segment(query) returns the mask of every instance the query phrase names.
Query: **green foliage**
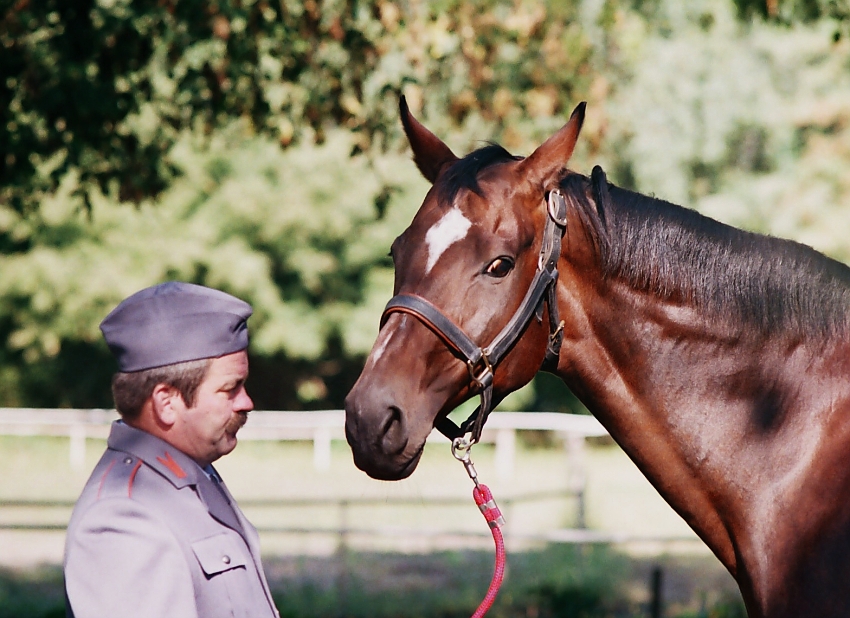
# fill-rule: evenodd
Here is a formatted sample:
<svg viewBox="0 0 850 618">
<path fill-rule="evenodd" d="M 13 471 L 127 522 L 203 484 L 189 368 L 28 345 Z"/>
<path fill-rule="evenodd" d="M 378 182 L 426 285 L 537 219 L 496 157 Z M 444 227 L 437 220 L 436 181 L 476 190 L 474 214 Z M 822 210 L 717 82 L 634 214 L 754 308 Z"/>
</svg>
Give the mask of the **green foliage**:
<svg viewBox="0 0 850 618">
<path fill-rule="evenodd" d="M 733 0 L 739 19 L 746 21 L 764 20 L 768 22 L 785 26 L 791 26 L 795 24 L 811 24 L 819 21 L 830 23 L 832 31 L 832 38 L 837 41 L 847 37 L 850 32 L 850 2 L 843 0 Z"/>
<path fill-rule="evenodd" d="M 414 167 L 400 157 L 349 159 L 350 134 L 332 131 L 322 146 L 309 143 L 282 152 L 275 144 L 259 139 L 246 139 L 238 126 L 222 134 L 200 155 L 187 140 L 173 152 L 186 173 L 163 197 L 158 204 L 129 210 L 98 196 L 93 199 L 90 214 L 80 211 L 67 196 L 75 190 L 71 182 L 27 218 L 9 209 L 1 210 L 7 234 L 30 249 L 7 254 L 0 292 L 6 344 L 0 393 L 7 402 L 45 402 L 55 396 L 54 405 L 108 405 L 108 377 L 112 365 L 96 326 L 120 299 L 153 282 L 177 279 L 213 286 L 243 297 L 256 307 L 251 321 L 253 354 L 268 358 L 278 354 L 292 360 L 319 362 L 332 341 L 339 341 L 339 356 L 360 358 L 368 351 L 377 332 L 376 314 L 391 292 L 391 264 L 386 252 L 396 232 L 415 211 L 414 195 L 425 188 Z M 65 352 L 74 352 L 78 361 L 83 359 L 75 341 L 91 350 L 84 371 L 102 381 L 100 385 L 70 380 L 81 392 L 58 392 L 49 382 L 65 383 L 60 374 Z M 313 392 L 304 384 L 303 402 L 327 399 L 326 387 L 313 378 Z M 394 189 L 386 199 L 380 173 L 392 179 Z M 36 368 L 44 370 L 43 379 L 25 378 Z"/>
<path fill-rule="evenodd" d="M 353 152 L 368 150 L 376 142 L 385 147 L 397 137 L 395 108 L 399 92 L 408 84 L 421 91 L 439 86 L 439 111 L 457 122 L 474 113 L 505 128 L 519 118 L 559 114 L 573 97 L 589 52 L 587 44 L 574 24 L 576 2 L 447 2 L 399 4 L 382 0 L 363 2 L 348 0 L 223 3 L 211 1 L 89 0 L 68 3 L 60 0 L 19 0 L 2 8 L 0 71 L 0 198 L 18 212 L 36 210 L 45 196 L 56 192 L 67 173 L 76 172 L 76 191 L 89 207 L 95 192 L 114 195 L 118 200 L 139 202 L 159 195 L 181 172 L 170 152 L 185 129 L 208 135 L 240 118 L 250 122 L 253 130 L 286 146 L 307 139 L 321 143 L 329 129 L 340 126 L 354 133 Z M 413 98 L 417 109 L 424 97 Z"/>
<path fill-rule="evenodd" d="M 176 278 L 219 287 L 252 301 L 252 392 L 259 408 L 339 407 L 376 335 L 379 313 L 393 290 L 388 246 L 409 222 L 428 189 L 409 160 L 396 116 L 398 95 L 404 91 L 414 112 L 460 155 L 492 139 L 523 155 L 560 126 L 577 101 L 588 100 L 588 114 L 572 168 L 583 172 L 600 163 L 614 182 L 688 206 L 732 224 L 806 242 L 840 259 L 850 259 L 847 165 L 850 160 L 850 43 L 830 38 L 843 4 L 816 0 L 795 3 L 655 0 L 555 1 L 512 0 L 391 2 L 342 0 L 227 3 L 193 0 L 186 2 L 19 0 L 0 9 L 0 204 L 0 405 L 110 406 L 109 376 L 114 367 L 96 325 L 121 298 L 145 286 Z M 502 404 L 506 408 L 581 410 L 564 388 L 543 377 Z M 752 16 L 773 6 L 790 11 L 784 25 Z M 807 27 L 796 23 L 807 15 L 827 20 Z"/>
<path fill-rule="evenodd" d="M 6 569 L 0 569 L 0 618 L 60 618 L 65 616 L 64 586 L 61 568 L 45 567 L 22 575 Z"/>
<path fill-rule="evenodd" d="M 850 242 L 844 230 L 850 222 L 850 211 L 845 206 L 850 196 L 844 173 L 850 151 L 850 109 L 844 104 L 850 87 L 850 44 L 831 42 L 829 24 L 786 28 L 763 23 L 741 26 L 729 3 L 721 0 L 702 0 L 685 4 L 662 0 L 655 3 L 651 22 L 635 13 L 622 12 L 613 33 L 620 49 L 611 64 L 626 77 L 611 86 L 611 95 L 602 106 L 600 123 L 606 128 L 605 142 L 594 163 L 601 163 L 614 182 L 699 210 L 729 224 L 804 242 L 839 259 L 850 260 Z"/>
<path fill-rule="evenodd" d="M 308 581 L 299 586 L 288 585 L 275 597 L 282 616 L 301 618 L 342 615 L 352 618 L 412 618 L 430 616 L 445 618 L 460 618 L 472 614 L 487 590 L 493 569 L 492 552 L 439 552 L 418 556 L 395 554 L 356 554 L 348 556 L 347 571 L 339 573 L 323 587 L 317 581 Z M 628 562 L 623 556 L 606 547 L 551 546 L 543 550 L 509 553 L 505 580 L 494 605 L 488 614 L 494 618 L 535 615 L 543 617 L 568 616 L 586 617 L 623 615 L 614 612 L 634 605 L 627 597 L 625 583 L 629 578 Z M 584 602 L 583 608 L 592 607 L 596 612 L 565 613 L 554 603 L 569 598 L 571 609 Z"/>
<path fill-rule="evenodd" d="M 549 586 L 545 586 L 536 592 L 537 598 L 542 610 L 539 615 L 545 618 L 601 618 L 610 614 L 605 608 L 605 592 L 592 588 L 568 587 L 559 589 Z"/>
<path fill-rule="evenodd" d="M 492 551 L 456 551 L 425 554 L 403 554 L 355 552 L 328 558 L 299 558 L 290 561 L 264 560 L 274 598 L 282 618 L 323 618 L 342 615 L 351 618 L 462 618 L 471 615 L 486 591 L 493 568 Z M 543 618 L 609 618 L 647 615 L 642 606 L 647 587 L 640 561 L 603 546 L 575 546 L 557 545 L 538 550 L 509 553 L 504 584 L 488 617 L 497 618 L 536 616 Z M 21 573 L 0 570 L 0 618 L 57 618 L 64 615 L 64 593 L 61 570 L 57 567 Z M 727 591 L 708 604 L 703 593 L 705 570 L 696 570 L 687 575 L 692 591 L 690 597 L 671 603 L 664 615 L 679 618 L 745 618 L 740 596 Z"/>
<path fill-rule="evenodd" d="M 0 401 L 6 405 L 110 406 L 107 378 L 113 366 L 96 330 L 99 320 L 125 295 L 163 279 L 178 278 L 224 288 L 254 303 L 252 349 L 259 407 L 338 407 L 376 333 L 377 317 L 392 289 L 387 247 L 409 220 L 426 188 L 412 165 L 398 154 L 397 99 L 403 88 L 414 110 L 438 120 L 432 125 L 464 151 L 491 137 L 518 146 L 541 138 L 557 125 L 587 78 L 590 46 L 573 20 L 577 3 L 491 1 L 476 7 L 467 3 L 315 2 L 252 3 L 93 1 L 69 4 L 48 0 L 22 0 L 2 11 L 0 67 L 0 251 L 4 256 L 4 276 L 0 284 Z M 127 199 L 140 203 L 135 210 L 116 207 Z"/>
<path fill-rule="evenodd" d="M 848 15 L 846 2 L 839 0 L 786 0 L 781 2 L 777 0 L 733 0 L 739 17 L 743 19 L 761 18 L 787 24 L 797 21 L 810 22 L 826 17 L 841 17 L 846 18 Z"/>
<path fill-rule="evenodd" d="M 78 192 L 88 200 L 96 190 L 137 202 L 160 193 L 174 179 L 177 169 L 168 154 L 183 129 L 194 128 L 206 134 L 238 118 L 248 118 L 258 132 L 291 142 L 295 128 L 308 125 L 319 131 L 327 124 L 363 124 L 367 133 L 375 128 L 355 110 L 366 80 L 379 55 L 372 39 L 380 29 L 374 6 L 362 6 L 355 2 L 221 3 L 201 0 L 154 2 L 143 0 L 90 0 L 69 3 L 58 0 L 21 0 L 4 8 L 0 39 L 4 51 L 0 63 L 0 139 L 6 159 L 0 161 L 0 195 L 21 213 L 36 207 L 45 194 L 56 191 L 65 173 L 75 169 L 79 178 Z"/>
</svg>

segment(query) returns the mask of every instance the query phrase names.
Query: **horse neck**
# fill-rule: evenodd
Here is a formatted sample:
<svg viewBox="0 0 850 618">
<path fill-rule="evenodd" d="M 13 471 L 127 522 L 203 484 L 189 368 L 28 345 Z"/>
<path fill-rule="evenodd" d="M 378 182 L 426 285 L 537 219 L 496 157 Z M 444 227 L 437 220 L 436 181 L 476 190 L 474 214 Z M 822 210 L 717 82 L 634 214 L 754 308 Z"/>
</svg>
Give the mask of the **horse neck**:
<svg viewBox="0 0 850 618">
<path fill-rule="evenodd" d="M 788 433 L 771 424 L 788 421 L 768 417 L 774 411 L 766 408 L 763 419 L 752 416 L 759 399 L 769 392 L 768 384 L 783 383 L 783 372 L 794 373 L 811 364 L 813 351 L 785 337 L 767 336 L 743 325 L 735 326 L 710 318 L 687 306 L 663 301 L 619 283 L 591 283 L 566 269 L 559 285 L 559 303 L 563 317 L 572 328 L 566 334 L 557 372 L 602 423 L 672 507 L 690 524 L 734 575 L 743 552 L 737 532 L 750 525 L 747 518 L 770 467 L 788 465 L 775 461 L 770 452 Z M 762 440 L 745 445 L 743 441 L 762 430 Z M 796 448 L 817 448 L 815 442 L 797 444 Z"/>
<path fill-rule="evenodd" d="M 664 498 L 687 521 L 737 579 L 751 616 L 845 615 L 810 609 L 828 597 L 807 573 L 837 573 L 828 583 L 838 593 L 850 578 L 850 476 L 846 463 L 850 437 L 850 334 L 843 321 L 843 285 L 850 289 L 850 276 L 842 266 L 793 247 L 771 253 L 780 259 L 787 253 L 800 270 L 781 299 L 781 285 L 763 286 L 766 317 L 777 305 L 789 320 L 764 319 L 736 310 L 736 303 L 713 303 L 693 287 L 701 283 L 698 277 L 678 289 L 673 284 L 657 292 L 636 289 L 642 278 L 621 276 L 615 268 L 603 277 L 598 248 L 603 235 L 593 233 L 598 216 L 580 206 L 572 210 L 559 269 L 558 305 L 566 326 L 557 373 L 596 416 Z M 733 295 L 748 286 L 727 288 Z M 810 550 L 815 539 L 820 550 Z"/>
</svg>

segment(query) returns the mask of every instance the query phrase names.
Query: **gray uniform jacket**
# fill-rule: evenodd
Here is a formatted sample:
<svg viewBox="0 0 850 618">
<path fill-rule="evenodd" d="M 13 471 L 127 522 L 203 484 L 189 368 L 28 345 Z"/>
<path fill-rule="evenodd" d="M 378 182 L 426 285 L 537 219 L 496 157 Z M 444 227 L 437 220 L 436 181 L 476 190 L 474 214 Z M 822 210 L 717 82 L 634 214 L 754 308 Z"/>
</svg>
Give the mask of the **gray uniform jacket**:
<svg viewBox="0 0 850 618">
<path fill-rule="evenodd" d="M 112 426 L 107 449 L 94 470 L 74 508 L 67 532 L 64 567 L 69 613 L 77 618 L 199 618 L 240 617 L 262 618 L 278 616 L 261 565 L 257 530 L 248 522 L 223 484 L 211 479 L 192 459 L 154 436 L 117 421 Z"/>
</svg>

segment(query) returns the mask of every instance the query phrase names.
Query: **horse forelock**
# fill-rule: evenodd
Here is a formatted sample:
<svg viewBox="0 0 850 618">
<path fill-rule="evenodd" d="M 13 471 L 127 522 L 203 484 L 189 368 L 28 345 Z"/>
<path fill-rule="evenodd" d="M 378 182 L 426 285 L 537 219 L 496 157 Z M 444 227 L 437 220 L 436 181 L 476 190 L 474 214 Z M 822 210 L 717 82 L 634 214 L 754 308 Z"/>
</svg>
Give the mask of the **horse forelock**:
<svg viewBox="0 0 850 618">
<path fill-rule="evenodd" d="M 587 177 L 572 174 L 561 185 L 578 207 L 581 221 L 597 249 L 603 277 L 622 280 L 635 289 L 654 294 L 661 299 L 686 303 L 717 318 L 734 317 L 756 328 L 769 332 L 784 330 L 810 337 L 822 337 L 850 331 L 847 312 L 850 308 L 850 268 L 799 243 L 737 229 L 672 203 L 608 185 L 609 199 L 602 203 Z M 596 193 L 593 199 L 588 199 L 588 193 Z"/>
<path fill-rule="evenodd" d="M 452 204 L 460 191 L 465 189 L 481 195 L 482 191 L 478 183 L 479 175 L 483 170 L 498 163 L 519 160 L 523 157 L 514 156 L 500 145 L 492 143 L 470 153 L 452 164 L 442 173 L 437 181 L 437 197 L 441 204 L 448 205 Z"/>
</svg>

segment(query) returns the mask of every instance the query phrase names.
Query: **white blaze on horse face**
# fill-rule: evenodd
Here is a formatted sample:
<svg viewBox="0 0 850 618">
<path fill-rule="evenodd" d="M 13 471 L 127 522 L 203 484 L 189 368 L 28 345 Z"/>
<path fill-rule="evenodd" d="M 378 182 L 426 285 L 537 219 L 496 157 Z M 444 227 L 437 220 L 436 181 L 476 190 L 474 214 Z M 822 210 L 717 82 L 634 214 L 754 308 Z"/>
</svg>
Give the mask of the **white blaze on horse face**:
<svg viewBox="0 0 850 618">
<path fill-rule="evenodd" d="M 371 365 L 374 366 L 383 355 L 390 340 L 397 330 L 398 329 L 394 329 L 385 328 L 380 331 L 378 338 L 374 344 L 371 356 Z M 402 315 L 399 328 L 403 328 L 407 320 L 407 316 Z"/>
<path fill-rule="evenodd" d="M 428 250 L 428 257 L 426 267 L 426 274 L 429 273 L 443 253 L 453 244 L 465 238 L 471 225 L 470 221 L 462 214 L 459 208 L 454 207 L 449 211 L 426 233 L 425 240 Z"/>
</svg>

